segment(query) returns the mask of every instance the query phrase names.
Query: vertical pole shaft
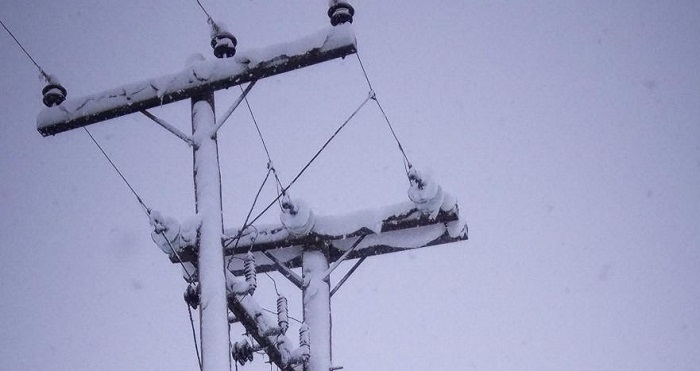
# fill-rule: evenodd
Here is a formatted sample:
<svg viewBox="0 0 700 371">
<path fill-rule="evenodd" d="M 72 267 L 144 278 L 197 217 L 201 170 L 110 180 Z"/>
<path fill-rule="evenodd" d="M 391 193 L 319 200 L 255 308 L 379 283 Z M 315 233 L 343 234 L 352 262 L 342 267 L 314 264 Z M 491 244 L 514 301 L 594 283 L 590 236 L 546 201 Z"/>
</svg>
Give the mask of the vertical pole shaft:
<svg viewBox="0 0 700 371">
<path fill-rule="evenodd" d="M 332 329 L 330 303 L 330 280 L 323 277 L 329 266 L 327 247 L 323 246 L 305 246 L 303 254 L 302 270 L 304 283 L 303 296 L 303 309 L 304 321 L 309 328 L 310 349 L 311 355 L 304 371 L 329 371 L 332 363 L 331 344 L 331 335 Z"/>
<path fill-rule="evenodd" d="M 200 294 L 200 333 L 202 352 L 202 371 L 221 371 L 230 369 L 228 322 L 222 238 L 223 226 L 220 171 L 216 136 L 211 134 L 216 124 L 214 110 L 214 92 L 206 92 L 192 98 L 192 125 L 194 145 L 193 158 L 196 211 L 201 218 L 201 226 L 199 232 L 199 243 L 198 266 Z"/>
</svg>

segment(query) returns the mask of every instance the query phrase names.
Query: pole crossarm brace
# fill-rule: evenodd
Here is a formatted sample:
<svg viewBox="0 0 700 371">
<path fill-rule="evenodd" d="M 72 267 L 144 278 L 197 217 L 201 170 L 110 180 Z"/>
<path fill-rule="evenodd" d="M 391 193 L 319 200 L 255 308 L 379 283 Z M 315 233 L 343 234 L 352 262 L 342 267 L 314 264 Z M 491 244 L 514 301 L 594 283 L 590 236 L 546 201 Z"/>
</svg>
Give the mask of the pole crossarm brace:
<svg viewBox="0 0 700 371">
<path fill-rule="evenodd" d="M 53 135 L 73 129 L 200 95 L 204 92 L 220 90 L 320 63 L 337 58 L 342 58 L 356 52 L 356 41 L 351 24 L 342 24 L 321 31 L 295 41 L 254 50 L 242 51 L 232 58 L 203 61 L 188 66 L 181 72 L 157 78 L 126 85 L 97 94 L 67 100 L 60 105 L 43 109 L 37 117 L 37 129 L 44 136 Z"/>
<path fill-rule="evenodd" d="M 236 275 L 244 275 L 243 258 L 248 251 L 252 252 L 256 261 L 257 272 L 268 272 L 278 270 L 281 264 L 288 270 L 301 267 L 302 246 L 328 242 L 330 262 L 335 262 L 341 259 L 354 259 L 381 254 L 408 250 L 460 241 L 468 239 L 466 224 L 460 221 L 458 208 L 456 204 L 450 206 L 448 210 L 441 209 L 434 217 L 421 213 L 412 202 L 406 202 L 372 211 L 361 211 L 341 216 L 331 216 L 317 215 L 315 225 L 306 236 L 292 236 L 282 224 L 255 227 L 255 232 L 248 230 L 242 232 L 235 252 L 232 247 L 227 247 L 224 252 L 227 257 L 229 269 Z M 182 246 L 177 257 L 172 253 L 170 257 L 171 262 L 179 264 L 180 258 L 185 262 L 195 262 L 197 258 L 196 248 L 192 246 Z M 234 240 L 239 234 L 240 229 L 226 229 L 224 239 L 224 246 L 234 246 Z M 273 254 L 274 259 L 269 258 L 268 254 Z M 353 248 L 359 239 L 363 240 Z"/>
<path fill-rule="evenodd" d="M 194 146 L 194 142 L 191 137 L 185 134 L 178 129 L 174 126 L 170 124 L 166 121 L 154 115 L 146 110 L 142 110 L 141 113 L 162 127 L 182 140 L 186 143 L 191 147 Z"/>
</svg>

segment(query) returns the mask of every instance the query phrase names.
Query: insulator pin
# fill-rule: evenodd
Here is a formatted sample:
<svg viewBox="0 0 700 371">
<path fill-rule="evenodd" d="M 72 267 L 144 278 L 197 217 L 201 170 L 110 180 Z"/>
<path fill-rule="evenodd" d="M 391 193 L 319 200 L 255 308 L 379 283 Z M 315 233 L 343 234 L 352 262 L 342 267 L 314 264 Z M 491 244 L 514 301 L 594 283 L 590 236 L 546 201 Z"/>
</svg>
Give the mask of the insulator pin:
<svg viewBox="0 0 700 371">
<path fill-rule="evenodd" d="M 287 300 L 284 296 L 280 295 L 277 299 L 277 308 L 278 324 L 282 334 L 285 334 L 288 328 L 289 323 L 288 320 L 288 304 Z"/>
<path fill-rule="evenodd" d="M 329 9 L 328 14 L 332 26 L 336 26 L 347 22 L 352 23 L 354 14 L 354 8 L 348 3 L 344 1 L 340 0 L 331 0 Z"/>
</svg>

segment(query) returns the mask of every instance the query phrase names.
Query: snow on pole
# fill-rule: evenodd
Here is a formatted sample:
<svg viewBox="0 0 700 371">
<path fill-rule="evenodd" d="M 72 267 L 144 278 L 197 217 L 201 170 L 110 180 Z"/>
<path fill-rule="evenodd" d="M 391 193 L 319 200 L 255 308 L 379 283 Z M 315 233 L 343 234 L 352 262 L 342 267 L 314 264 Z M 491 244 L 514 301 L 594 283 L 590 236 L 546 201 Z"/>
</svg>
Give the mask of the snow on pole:
<svg viewBox="0 0 700 371">
<path fill-rule="evenodd" d="M 303 294 L 303 308 L 304 322 L 308 327 L 309 346 L 311 355 L 304 371 L 326 371 L 330 369 L 332 361 L 331 346 L 331 322 L 330 299 L 330 287 L 329 280 L 323 280 L 329 265 L 326 246 L 306 246 L 302 256 L 303 264 L 302 270 L 304 283 Z"/>
<path fill-rule="evenodd" d="M 215 123 L 213 91 L 208 91 L 197 97 L 192 98 L 192 125 L 194 145 L 194 175 L 196 210 L 201 219 L 198 260 L 199 264 L 200 311 L 201 325 L 200 331 L 202 351 L 202 371 L 217 371 L 230 369 L 227 304 L 227 297 L 224 270 L 223 247 L 221 238 L 223 230 L 223 221 L 221 205 L 221 189 L 217 142 L 210 134 Z"/>
</svg>

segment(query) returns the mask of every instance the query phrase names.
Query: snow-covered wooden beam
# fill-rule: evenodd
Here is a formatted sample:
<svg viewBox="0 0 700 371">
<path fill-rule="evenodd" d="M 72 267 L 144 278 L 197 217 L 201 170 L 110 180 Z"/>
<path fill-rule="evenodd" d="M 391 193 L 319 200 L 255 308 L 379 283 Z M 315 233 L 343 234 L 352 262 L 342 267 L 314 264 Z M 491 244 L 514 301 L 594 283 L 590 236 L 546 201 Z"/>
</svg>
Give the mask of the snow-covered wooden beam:
<svg viewBox="0 0 700 371">
<path fill-rule="evenodd" d="M 240 229 L 228 229 L 224 238 L 225 253 L 230 259 L 229 269 L 238 276 L 243 273 L 243 257 L 249 250 L 253 252 L 258 272 L 276 271 L 280 263 L 289 268 L 301 267 L 301 257 L 303 246 L 321 243 L 329 243 L 330 262 L 335 261 L 351 248 L 356 241 L 364 236 L 363 240 L 347 255 L 346 259 L 354 259 L 386 253 L 402 251 L 465 240 L 468 238 L 466 225 L 460 221 L 458 207 L 455 203 L 443 208 L 434 216 L 426 215 L 418 210 L 411 201 L 398 204 L 370 211 L 361 211 L 340 216 L 315 215 L 315 224 L 309 233 L 303 236 L 293 236 L 282 224 L 247 228 L 241 235 L 237 245 L 235 241 Z M 179 257 L 186 262 L 196 262 L 196 250 L 190 245 L 179 252 Z M 173 263 L 179 263 L 178 257 L 173 254 L 169 257 Z M 277 262 L 269 258 L 267 254 L 273 255 Z"/>
<path fill-rule="evenodd" d="M 113 118 L 137 112 L 199 95 L 203 92 L 219 90 L 334 59 L 341 58 L 356 52 L 356 41 L 350 23 L 327 28 L 320 32 L 295 41 L 254 50 L 241 51 L 232 58 L 218 59 L 191 63 L 181 72 L 157 78 L 126 85 L 97 94 L 67 100 L 60 105 L 43 109 L 37 117 L 37 129 L 44 136 L 53 135 Z"/>
</svg>

